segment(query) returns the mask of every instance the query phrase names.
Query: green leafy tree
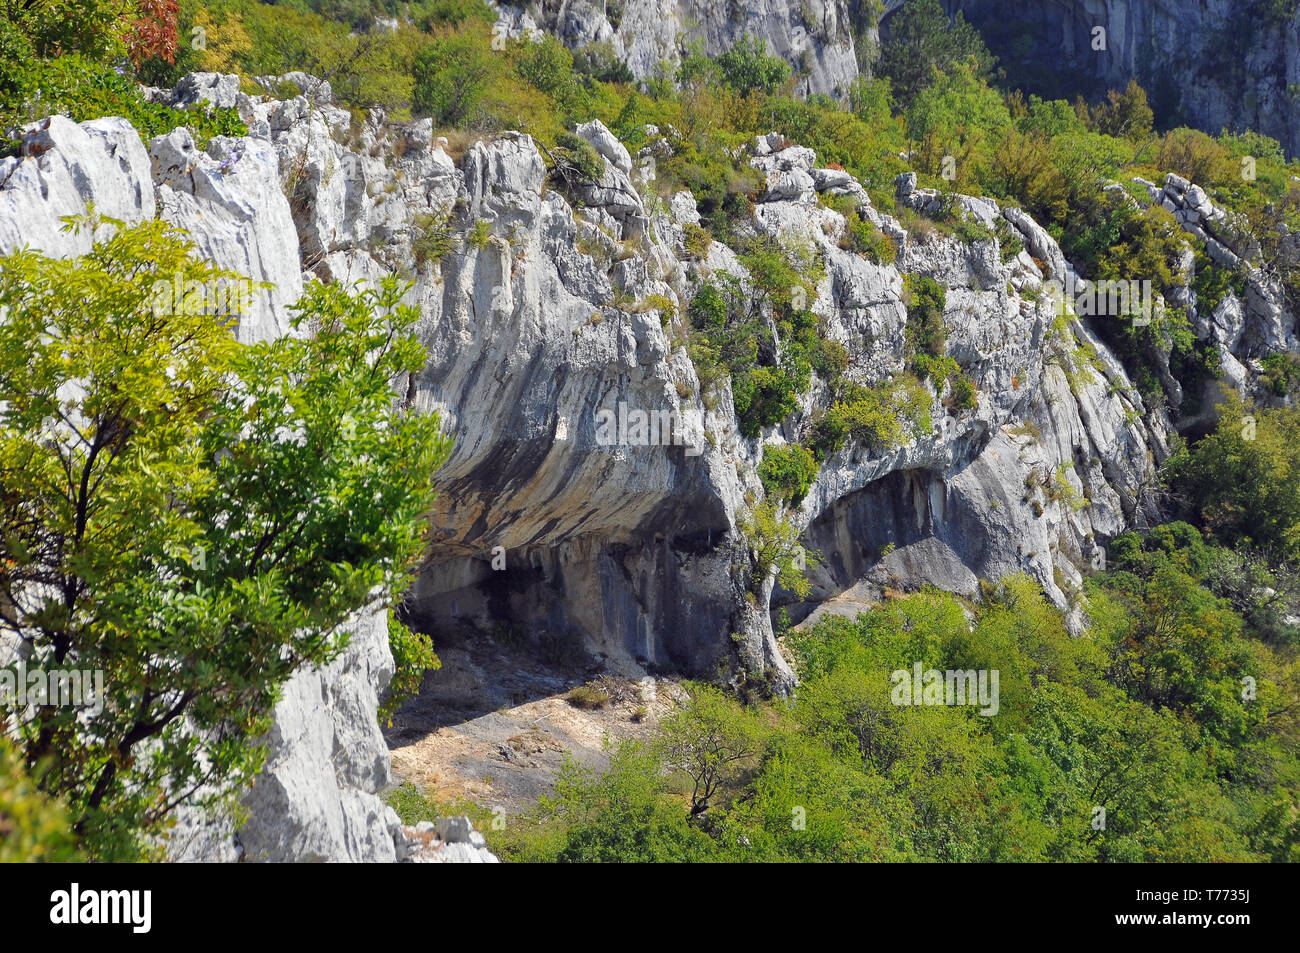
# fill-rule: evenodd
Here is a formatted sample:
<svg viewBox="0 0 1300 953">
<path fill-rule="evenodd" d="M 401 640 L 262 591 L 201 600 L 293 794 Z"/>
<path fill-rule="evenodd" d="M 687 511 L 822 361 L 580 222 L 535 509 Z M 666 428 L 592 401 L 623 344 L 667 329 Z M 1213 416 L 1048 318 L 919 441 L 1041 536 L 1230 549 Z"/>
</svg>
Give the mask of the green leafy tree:
<svg viewBox="0 0 1300 953">
<path fill-rule="evenodd" d="M 79 54 L 100 62 L 106 62 L 124 54 L 126 47 L 123 37 L 135 8 L 134 0 L 42 0 L 42 2 L 9 2 L 0 7 L 0 36 L 12 31 L 25 36 L 36 56 L 47 58 L 65 54 Z"/>
<path fill-rule="evenodd" d="M 433 118 L 437 126 L 466 127 L 477 117 L 480 106 L 500 66 L 495 60 L 486 40 L 476 32 L 470 31 L 436 38 L 415 57 L 412 68 L 414 80 L 413 105 L 415 111 Z"/>
<path fill-rule="evenodd" d="M 775 572 L 777 581 L 781 586 L 802 598 L 810 592 L 810 586 L 802 565 L 810 556 L 799 543 L 797 529 L 786 520 L 777 517 L 773 503 L 767 501 L 746 512 L 737 521 L 738 529 L 752 555 L 754 563 L 750 584 L 757 590 L 769 574 Z"/>
<path fill-rule="evenodd" d="M 765 448 L 762 462 L 759 468 L 759 476 L 768 492 L 776 499 L 787 500 L 793 505 L 798 505 L 803 499 L 817 474 L 818 466 L 812 454 L 804 446 L 794 445 L 774 445 Z"/>
<path fill-rule="evenodd" d="M 386 721 L 391 727 L 391 719 L 403 703 L 417 694 L 425 673 L 441 668 L 441 663 L 433 649 L 431 639 L 425 634 L 413 631 L 390 610 L 388 614 L 388 629 L 389 643 L 394 659 L 395 670 L 378 713 L 381 721 Z"/>
<path fill-rule="evenodd" d="M 1144 140 L 1152 134 L 1154 115 L 1148 104 L 1146 91 L 1135 80 L 1131 80 L 1123 93 L 1116 90 L 1109 91 L 1106 101 L 1091 110 L 1090 117 L 1092 127 L 1107 135 L 1135 140 Z"/>
<path fill-rule="evenodd" d="M 768 54 L 766 40 L 746 35 L 741 37 L 730 49 L 717 58 L 717 64 L 721 71 L 724 83 L 741 93 L 759 92 L 767 94 L 775 93 L 783 87 L 791 74 L 792 68 L 784 59 Z"/>
<path fill-rule="evenodd" d="M 684 774 L 690 783 L 690 814 L 695 817 L 705 814 L 717 796 L 738 780 L 746 770 L 753 767 L 760 752 L 760 733 L 752 715 L 711 687 L 695 684 L 690 705 L 665 722 L 656 741 L 666 766 Z"/>
<path fill-rule="evenodd" d="M 1169 463 L 1173 483 L 1186 497 L 1206 527 L 1227 544 L 1248 541 L 1279 558 L 1293 560 L 1300 557 L 1300 431 L 1300 413 L 1288 408 L 1253 408 L 1233 396 L 1221 405 L 1216 429 Z"/>
<path fill-rule="evenodd" d="M 0 605 L 0 629 L 30 649 L 29 666 L 101 670 L 107 695 L 102 712 L 90 717 L 71 708 L 42 707 L 18 726 L 20 748 L 41 789 L 65 801 L 78 833 L 94 857 L 130 857 L 149 849 L 182 799 L 217 804 L 221 795 L 195 797 L 201 790 L 232 791 L 260 770 L 263 753 L 257 742 L 284 681 L 298 668 L 328 662 L 344 647 L 354 612 L 405 589 L 432 498 L 431 475 L 450 450 L 436 420 L 395 405 L 393 382 L 423 366 L 424 351 L 410 333 L 418 313 L 400 303 L 403 290 L 394 280 L 360 293 L 313 283 L 297 306 L 297 335 L 246 347 L 236 344 L 224 318 L 203 311 L 191 294 L 174 306 L 160 307 L 155 282 L 213 283 L 232 277 L 196 260 L 184 236 L 158 220 L 132 226 L 92 217 L 81 222 L 101 236 L 87 256 L 63 261 L 24 250 L 4 258 L 0 276 Z"/>
<path fill-rule="evenodd" d="M 970 62 L 976 78 L 986 78 L 991 72 L 995 61 L 975 28 L 966 21 L 960 12 L 950 21 L 938 0 L 910 0 L 889 22 L 888 40 L 883 44 L 877 72 L 890 80 L 896 102 L 905 110 L 919 94 L 943 75 L 950 73 L 958 64 Z"/>
</svg>

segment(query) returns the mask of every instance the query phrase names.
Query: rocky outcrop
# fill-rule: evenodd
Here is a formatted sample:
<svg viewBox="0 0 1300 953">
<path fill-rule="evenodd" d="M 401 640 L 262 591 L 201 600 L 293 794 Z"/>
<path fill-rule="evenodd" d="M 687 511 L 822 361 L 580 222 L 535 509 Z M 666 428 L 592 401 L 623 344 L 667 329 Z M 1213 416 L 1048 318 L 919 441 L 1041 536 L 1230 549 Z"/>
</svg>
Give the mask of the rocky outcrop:
<svg viewBox="0 0 1300 953">
<path fill-rule="evenodd" d="M 575 186 L 580 209 L 547 185 L 544 159 L 529 137 L 511 133 L 474 145 L 456 166 L 422 129 L 366 127 L 358 157 L 331 134 L 328 114 L 282 102 L 249 105 L 252 127 L 267 130 L 287 170 L 305 154 L 304 209 L 294 217 L 306 248 L 328 230 L 316 270 L 337 277 L 378 276 L 386 261 L 406 264 L 431 361 L 408 389 L 416 406 L 439 411 L 456 438 L 456 450 L 441 471 L 431 557 L 412 594 L 413 617 L 429 630 L 514 628 L 537 639 L 573 643 L 629 675 L 659 667 L 705 676 L 738 668 L 782 686 L 791 678 L 772 637 L 766 606 L 771 586 L 750 593 L 738 520 L 760 491 L 755 473 L 766 443 L 795 440 L 821 408 L 813 394 L 802 412 L 753 441 L 738 434 L 726 383 L 708 400 L 672 324 L 700 283 L 718 270 L 747 277 L 734 251 L 715 241 L 702 262 L 688 259 L 682 226 L 699 219 L 689 194 L 665 203 L 645 198 L 629 174 L 633 159 L 598 122 L 579 129 L 606 162 L 600 181 Z M 934 582 L 973 593 L 976 579 L 1029 571 L 1063 607 L 1079 582 L 1079 567 L 1097 564 L 1103 539 L 1155 515 L 1151 468 L 1167 454 L 1168 420 L 1146 408 L 1100 340 L 1084 324 L 1058 322 L 1049 301 L 1028 296 L 1068 267 L 1055 242 L 1023 213 L 982 199 L 961 198 L 962 209 L 988 225 L 1003 217 L 1028 248 L 1004 263 L 996 240 L 967 245 L 951 237 L 912 245 L 899 223 L 873 209 L 862 187 L 841 170 L 818 168 L 815 155 L 774 135 L 756 141 L 750 153 L 766 184 L 751 227 L 783 241 L 807 242 L 827 263 L 815 304 L 825 335 L 847 345 L 851 376 L 865 383 L 879 382 L 903 367 L 902 272 L 926 273 L 947 287 L 950 350 L 980 387 L 977 409 L 950 415 L 934 393 L 934 432 L 882 456 L 854 446 L 828 459 L 803 505 L 790 515 L 827 561 L 815 574 L 818 598 L 845 589 L 878 570 L 903 586 Z M 906 243 L 897 266 L 877 266 L 838 246 L 843 218 L 817 201 L 820 193 L 855 196 L 865 217 Z M 598 412 L 621 408 L 667 417 L 678 427 L 661 445 L 605 444 L 598 435 Z M 438 262 L 415 263 L 417 219 L 445 215 L 453 240 Z M 348 235 L 321 227 L 352 200 Z M 399 139 L 408 146 L 402 159 L 372 161 Z"/>
<path fill-rule="evenodd" d="M 499 863 L 499 859 L 487 848 L 484 836 L 473 829 L 470 819 L 464 816 L 439 818 L 435 821 L 423 821 L 406 831 L 412 842 L 412 848 L 405 859 L 412 863 Z"/>
<path fill-rule="evenodd" d="M 721 4 L 706 0 L 575 0 L 563 3 L 547 2 L 525 8 L 505 3 L 499 5 L 498 34 L 505 36 L 527 36 L 538 30 L 551 33 L 574 50 L 605 43 L 611 56 L 626 64 L 636 79 L 656 78 L 666 66 L 674 70 L 688 44 L 698 43 L 707 55 L 718 56 L 746 36 L 762 39 L 772 53 L 783 57 L 795 68 L 797 93 L 846 94 L 858 71 L 848 5 L 844 0 L 759 0 Z"/>
<path fill-rule="evenodd" d="M 361 613 L 346 628 L 352 635 L 343 653 L 328 666 L 295 674 L 285 686 L 267 740 L 268 762 L 241 801 L 248 818 L 236 831 L 226 819 L 183 809 L 170 839 L 170 857 L 179 861 L 391 862 L 406 859 L 413 842 L 393 811 L 376 795 L 391 785 L 390 757 L 375 716 L 380 696 L 394 673 L 387 637 L 386 609 L 377 607 Z"/>
<path fill-rule="evenodd" d="M 355 142 L 347 141 L 346 113 L 301 98 L 285 102 L 240 98 L 253 137 L 267 140 L 278 155 L 307 268 L 332 280 L 374 279 L 396 267 L 412 280 L 430 363 L 406 388 L 415 406 L 440 412 L 457 446 L 440 472 L 430 557 L 411 595 L 412 618 L 429 631 L 512 629 L 538 640 L 581 648 L 628 676 L 659 668 L 706 676 L 733 671 L 780 688 L 791 682 L 765 610 L 791 598 L 767 584 L 752 592 L 739 520 L 762 491 L 756 473 L 765 445 L 797 440 L 823 410 L 826 395 L 815 386 L 796 415 L 752 441 L 738 433 L 728 386 L 706 394 L 681 341 L 680 317 L 698 285 L 719 271 L 748 278 L 734 251 L 717 241 L 698 262 L 684 251 L 684 226 L 699 219 L 689 193 L 663 203 L 637 186 L 634 157 L 598 122 L 579 128 L 605 163 L 600 180 L 573 184 L 570 197 L 548 186 L 544 157 L 529 137 L 511 132 L 474 145 L 454 163 L 425 123 L 389 127 L 373 115 Z M 1005 260 L 997 239 L 967 244 L 946 235 L 918 244 L 843 171 L 818 167 L 814 153 L 772 134 L 753 143 L 749 155 L 765 184 L 750 226 L 754 232 L 805 245 L 825 262 L 825 275 L 813 305 L 823 334 L 847 346 L 850 378 L 880 383 L 904 367 L 903 272 L 930 275 L 946 287 L 949 350 L 979 387 L 976 409 L 950 413 L 933 392 L 934 431 L 884 454 L 854 444 L 828 459 L 803 504 L 789 515 L 826 561 L 813 573 L 819 600 L 872 577 L 903 587 L 931 582 L 974 593 L 976 580 L 1029 571 L 1060 606 L 1069 604 L 1084 567 L 1098 564 L 1107 537 L 1156 516 L 1152 469 L 1167 453 L 1168 420 L 1145 406 L 1115 359 L 1085 323 L 1059 320 L 1041 286 L 1070 268 L 1053 240 L 1024 213 L 984 199 L 958 197 L 961 212 L 990 227 L 1002 219 L 1027 249 Z M 839 246 L 844 220 L 818 196 L 852 196 L 864 217 L 903 243 L 896 265 L 875 265 Z M 658 440 L 607 440 L 600 432 L 600 412 L 638 412 L 670 422 Z M 899 199 L 922 209 L 938 199 L 903 181 Z M 431 232 L 445 237 L 436 260 L 420 253 Z M 671 131 L 646 151 L 671 147 Z"/>
</svg>

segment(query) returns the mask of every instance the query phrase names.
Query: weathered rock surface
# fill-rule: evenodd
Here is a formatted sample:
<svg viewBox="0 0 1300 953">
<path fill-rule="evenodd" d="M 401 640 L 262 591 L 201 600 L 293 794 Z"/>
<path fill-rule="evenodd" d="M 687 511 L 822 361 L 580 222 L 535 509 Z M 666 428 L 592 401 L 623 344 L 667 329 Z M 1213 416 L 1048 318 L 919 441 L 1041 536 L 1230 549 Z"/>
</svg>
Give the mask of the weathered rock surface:
<svg viewBox="0 0 1300 953">
<path fill-rule="evenodd" d="M 439 818 L 435 821 L 422 821 L 413 828 L 407 828 L 406 832 L 412 843 L 411 851 L 405 860 L 412 863 L 499 863 L 499 859 L 486 847 L 486 840 L 482 834 L 474 830 L 468 816 Z"/>
<path fill-rule="evenodd" d="M 307 280 L 366 281 L 395 271 L 410 280 L 429 363 L 401 388 L 417 409 L 439 412 L 456 446 L 438 475 L 430 554 L 409 600 L 414 622 L 430 632 L 510 631 L 561 653 L 582 650 L 630 679 L 658 669 L 786 689 L 794 680 L 773 635 L 770 610 L 787 605 L 797 617 L 844 593 L 856 604 L 874 587 L 935 585 L 974 595 L 980 581 L 1026 571 L 1060 607 L 1078 607 L 1081 569 L 1101 564 L 1109 537 L 1157 518 L 1154 469 L 1167 455 L 1171 424 L 1163 409 L 1147 407 L 1089 322 L 1058 317 L 1043 284 L 1073 274 L 1055 240 L 1023 212 L 979 197 L 957 196 L 958 210 L 989 227 L 1005 224 L 1026 249 L 1006 256 L 996 237 L 967 244 L 944 234 L 914 243 L 898 221 L 874 208 L 861 184 L 778 134 L 758 138 L 748 154 L 767 182 L 746 228 L 817 256 L 826 266 L 812 307 L 822 335 L 846 346 L 852 381 L 882 383 L 905 367 L 903 274 L 929 275 L 946 288 L 948 352 L 977 385 L 974 409 L 949 410 L 947 385 L 930 391 L 932 431 L 884 453 L 853 442 L 826 460 L 804 502 L 787 514 L 824 559 L 806 604 L 766 583 L 751 592 L 751 555 L 737 525 L 763 493 L 756 471 L 766 446 L 803 440 L 830 398 L 817 379 L 793 415 L 750 440 L 739 433 L 727 380 L 707 394 L 685 349 L 682 314 L 702 282 L 723 271 L 749 282 L 737 252 L 716 240 L 701 260 L 686 253 L 684 226 L 700 220 L 689 192 L 664 201 L 633 179 L 633 158 L 600 122 L 579 129 L 602 157 L 604 174 L 565 193 L 547 181 L 545 160 L 529 136 L 510 132 L 477 143 L 454 162 L 426 122 L 397 125 L 374 113 L 357 134 L 325 95 L 279 100 L 235 94 L 251 135 L 196 148 L 185 132 L 170 133 L 145 147 L 119 119 L 77 125 L 55 118 L 29 135 L 25 156 L 0 163 L 0 249 L 27 240 L 61 256 L 85 250 L 89 238 L 58 232 L 58 216 L 79 213 L 90 199 L 128 221 L 160 213 L 190 229 L 204 256 L 276 286 L 239 330 L 248 341 L 286 332 L 285 310 Z M 296 675 L 276 713 L 271 762 L 246 799 L 254 816 L 239 835 L 197 820 L 181 856 L 259 859 L 404 859 L 412 837 L 374 795 L 388 781 L 388 760 L 374 722 L 375 701 L 392 671 L 381 615 L 360 620 L 347 655 L 323 672 Z M 1292 332 L 1294 320 L 1263 287 L 1196 319 L 1247 379 L 1252 349 Z M 862 217 L 899 241 L 898 261 L 884 266 L 839 246 L 846 221 L 820 197 L 852 196 Z M 1180 211 L 1190 240 L 1214 240 L 1215 209 L 1193 183 L 1170 182 L 1157 191 Z M 904 175 L 897 184 L 899 202 L 923 210 L 938 200 Z M 631 411 L 654 417 L 651 440 L 626 439 Z M 228 86 L 219 78 L 190 83 L 221 97 Z M 622 420 L 611 439 L 600 412 Z"/>
<path fill-rule="evenodd" d="M 764 40 L 771 52 L 788 60 L 796 70 L 798 93 L 846 94 L 858 70 L 848 5 L 844 0 L 808 0 L 796 4 L 788 0 L 752 0 L 743 4 L 720 4 L 706 0 L 624 0 L 620 3 L 576 0 L 560 4 L 544 3 L 527 11 L 505 4 L 499 6 L 498 32 L 506 37 L 527 36 L 540 30 L 550 33 L 575 50 L 600 42 L 639 79 L 658 76 L 664 62 L 676 67 L 686 42 L 699 42 L 708 56 L 720 55 L 746 35 Z"/>
</svg>

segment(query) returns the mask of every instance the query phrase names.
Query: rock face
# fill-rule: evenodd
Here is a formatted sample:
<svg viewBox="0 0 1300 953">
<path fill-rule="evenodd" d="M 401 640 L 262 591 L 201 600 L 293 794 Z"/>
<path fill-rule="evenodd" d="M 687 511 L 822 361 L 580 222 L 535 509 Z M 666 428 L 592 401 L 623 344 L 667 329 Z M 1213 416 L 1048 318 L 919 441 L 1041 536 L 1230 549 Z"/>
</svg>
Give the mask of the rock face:
<svg viewBox="0 0 1300 953">
<path fill-rule="evenodd" d="M 304 169 L 294 223 L 319 275 L 372 278 L 396 264 L 412 277 L 430 361 L 407 390 L 417 407 L 440 412 L 456 439 L 456 450 L 441 471 L 431 556 L 412 594 L 413 617 L 428 630 L 511 628 L 536 639 L 580 647 L 627 675 L 659 667 L 707 677 L 730 670 L 780 689 L 792 680 L 773 638 L 769 614 L 770 583 L 750 592 L 747 549 L 737 527 L 750 499 L 762 493 L 755 473 L 765 445 L 796 440 L 823 406 L 815 392 L 791 419 L 751 441 L 738 434 L 728 386 L 707 397 L 674 327 L 697 287 L 716 271 L 748 278 L 734 251 L 715 241 L 702 262 L 689 259 L 682 226 L 699 220 L 693 199 L 685 192 L 666 203 L 645 196 L 629 174 L 632 159 L 599 122 L 579 129 L 606 162 L 600 181 L 576 185 L 571 200 L 547 186 L 544 161 L 530 138 L 511 132 L 475 145 L 454 165 L 423 127 L 366 126 L 356 152 L 335 140 L 344 118 L 297 103 L 249 103 L 249 125 L 270 136 L 285 170 Z M 950 415 L 933 394 L 935 431 L 883 456 L 854 445 L 828 459 L 802 506 L 788 515 L 827 560 L 815 574 L 817 598 L 825 598 L 873 575 L 903 586 L 934 582 L 972 593 L 978 579 L 1029 571 L 1063 608 L 1077 587 L 1080 567 L 1098 563 L 1103 539 L 1155 515 L 1151 470 L 1167 453 L 1168 420 L 1144 406 L 1117 363 L 1087 326 L 1058 321 L 1048 300 L 1027 297 L 1047 278 L 1064 278 L 1067 265 L 1054 241 L 1022 212 L 963 197 L 963 209 L 989 226 L 1002 218 L 1030 249 L 1003 262 L 996 240 L 967 245 L 949 237 L 912 245 L 899 223 L 871 208 L 864 189 L 840 170 L 817 168 L 814 154 L 775 135 L 757 140 L 750 154 L 767 181 L 751 226 L 758 233 L 805 244 L 826 260 L 826 274 L 813 307 L 826 336 L 847 345 L 851 377 L 864 383 L 879 382 L 903 368 L 903 271 L 928 275 L 946 286 L 950 349 L 981 390 L 975 411 Z M 897 266 L 876 266 L 838 246 L 844 218 L 818 202 L 819 193 L 855 197 L 865 217 L 906 243 Z M 602 413 L 641 412 L 671 422 L 658 439 L 608 441 L 599 428 Z M 422 237 L 437 226 L 456 236 L 437 262 L 417 259 Z M 923 204 L 934 199 L 902 184 L 903 201 Z M 402 159 L 374 160 L 402 140 Z"/>
<path fill-rule="evenodd" d="M 847 0 L 755 0 L 720 4 L 709 0 L 576 0 L 564 3 L 546 2 L 524 10 L 503 3 L 499 8 L 498 32 L 515 37 L 539 30 L 551 33 L 574 50 L 601 42 L 640 79 L 658 76 L 664 62 L 676 67 L 685 43 L 700 43 L 707 55 L 718 56 L 746 35 L 764 40 L 772 53 L 782 56 L 796 69 L 798 93 L 846 94 L 858 70 Z"/>
<path fill-rule="evenodd" d="M 88 201 L 127 221 L 160 213 L 190 229 L 203 255 L 275 286 L 239 329 L 248 341 L 286 332 L 285 309 L 307 280 L 371 281 L 395 271 L 409 279 L 429 360 L 400 390 L 416 409 L 439 412 L 456 445 L 439 474 L 429 556 L 409 600 L 414 624 L 433 634 L 511 629 L 558 652 L 585 651 L 630 678 L 657 669 L 784 690 L 794 681 L 773 634 L 771 610 L 786 607 L 797 620 L 833 596 L 931 584 L 974 595 L 981 580 L 1028 572 L 1079 625 L 1081 568 L 1103 566 L 1109 537 L 1157 518 L 1154 469 L 1167 455 L 1171 424 L 1163 409 L 1147 407 L 1095 331 L 1099 320 L 1059 314 L 1044 287 L 1073 277 L 1056 241 L 1023 212 L 980 197 L 956 196 L 957 210 L 989 231 L 972 244 L 941 234 L 915 241 L 897 220 L 877 210 L 860 184 L 778 133 L 757 138 L 744 154 L 765 180 L 746 228 L 824 264 L 811 307 L 822 336 L 846 347 L 849 379 L 864 385 L 886 382 L 906 366 L 904 275 L 928 276 L 944 287 L 948 351 L 976 385 L 976 407 L 950 410 L 950 385 L 926 385 L 932 429 L 886 452 L 852 442 L 827 458 L 802 504 L 783 513 L 822 556 L 806 603 L 759 580 L 740 523 L 763 492 L 757 473 L 766 448 L 804 440 L 832 398 L 818 377 L 791 416 L 752 439 L 739 434 L 728 380 L 704 387 L 686 351 L 683 315 L 700 285 L 723 273 L 751 282 L 736 252 L 719 241 L 687 251 L 686 227 L 700 221 L 694 198 L 684 191 L 662 201 L 626 149 L 597 121 L 578 130 L 603 159 L 599 180 L 556 185 L 531 137 L 510 132 L 476 143 L 454 161 L 426 122 L 390 124 L 374 112 L 357 133 L 322 85 L 285 102 L 233 92 L 222 78 L 202 77 L 165 96 L 232 95 L 251 133 L 198 148 L 184 131 L 143 143 L 121 119 L 81 124 L 51 118 L 27 135 L 24 156 L 0 162 L 0 249 L 27 241 L 60 256 L 84 252 L 90 238 L 58 231 L 57 216 L 82 212 Z M 376 797 L 390 771 L 373 712 L 392 669 L 382 614 L 359 617 L 349 651 L 325 671 L 295 675 L 276 711 L 268 768 L 245 799 L 252 817 L 240 833 L 188 817 L 175 851 L 184 858 L 399 860 L 430 846 L 431 831 L 406 831 Z M 1245 298 L 1200 315 L 1189 288 L 1183 300 L 1203 337 L 1215 336 L 1248 385 L 1250 358 L 1295 322 L 1257 282 Z M 1170 180 L 1150 200 L 1173 205 L 1191 241 L 1215 242 L 1216 211 L 1194 184 Z M 899 245 L 896 262 L 881 265 L 843 247 L 846 221 L 825 199 L 846 200 Z M 903 175 L 896 200 L 924 212 L 941 200 Z M 674 148 L 671 131 L 645 147 L 647 156 Z M 438 844 L 463 844 L 448 825 Z"/>
<path fill-rule="evenodd" d="M 1244 0 L 998 0 L 944 0 L 949 13 L 960 10 L 977 26 L 1014 76 L 1055 77 L 1070 83 L 1094 81 L 1098 89 L 1123 88 L 1134 77 L 1146 87 L 1158 116 L 1194 125 L 1213 135 L 1223 128 L 1238 130 L 1248 127 L 1280 141 L 1292 156 L 1300 152 L 1300 101 L 1287 90 L 1300 80 L 1300 10 L 1291 5 L 1290 14 L 1268 14 L 1274 4 Z M 1094 49 L 1097 27 L 1105 29 L 1105 49 Z"/>
<path fill-rule="evenodd" d="M 473 829 L 470 819 L 464 816 L 439 818 L 435 821 L 423 821 L 408 831 L 412 841 L 412 848 L 406 860 L 412 863 L 499 863 L 499 859 L 488 850 L 484 836 Z"/>
<path fill-rule="evenodd" d="M 299 672 L 286 684 L 267 740 L 269 751 L 267 764 L 243 799 L 248 821 L 235 832 L 227 821 L 205 817 L 195 811 L 183 811 L 171 839 L 171 858 L 181 861 L 393 862 L 407 858 L 410 840 L 393 811 L 375 794 L 391 784 L 390 758 L 375 715 L 381 693 L 393 675 L 393 661 L 388 645 L 385 609 L 373 609 L 360 614 L 348 628 L 353 637 L 340 657 L 320 670 Z"/>
</svg>

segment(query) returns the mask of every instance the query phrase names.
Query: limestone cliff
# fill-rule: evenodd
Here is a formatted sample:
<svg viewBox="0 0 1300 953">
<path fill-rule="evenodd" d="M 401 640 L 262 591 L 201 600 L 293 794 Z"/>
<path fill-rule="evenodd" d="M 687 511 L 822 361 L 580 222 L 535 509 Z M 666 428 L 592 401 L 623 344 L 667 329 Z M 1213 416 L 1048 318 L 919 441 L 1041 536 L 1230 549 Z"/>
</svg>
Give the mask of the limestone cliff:
<svg viewBox="0 0 1300 953">
<path fill-rule="evenodd" d="M 797 617 L 855 586 L 935 586 L 975 594 L 978 581 L 1027 571 L 1060 607 L 1078 610 L 1080 568 L 1099 564 L 1108 537 L 1157 517 L 1154 478 L 1172 428 L 1162 408 L 1148 408 L 1088 322 L 1058 320 L 1043 283 L 1067 280 L 1071 268 L 1053 239 L 1024 213 L 983 198 L 959 197 L 964 213 L 1002 234 L 969 244 L 944 234 L 916 241 L 847 174 L 777 134 L 756 139 L 743 155 L 765 181 L 746 229 L 809 248 L 826 264 L 812 305 L 822 335 L 846 346 L 851 380 L 878 383 L 904 368 L 904 274 L 927 275 L 945 287 L 949 351 L 977 386 L 975 408 L 951 411 L 930 385 L 932 430 L 886 453 L 853 443 L 827 458 L 804 502 L 786 514 L 823 558 L 806 603 L 764 585 L 751 592 L 751 554 L 736 526 L 747 505 L 763 494 L 756 472 L 766 448 L 802 438 L 829 398 L 817 378 L 794 415 L 751 440 L 738 432 L 729 385 L 706 391 L 680 339 L 680 317 L 700 283 L 723 271 L 749 281 L 735 251 L 716 240 L 700 258 L 684 242 L 699 213 L 688 192 L 661 198 L 625 148 L 598 122 L 578 129 L 600 154 L 604 174 L 567 195 L 549 185 L 543 155 L 530 136 L 510 132 L 475 144 L 455 160 L 425 122 L 389 124 L 376 112 L 356 131 L 323 82 L 288 102 L 242 94 L 234 77 L 203 76 L 158 97 L 197 96 L 240 110 L 251 134 L 198 147 L 184 130 L 145 142 L 121 119 L 74 124 L 57 116 L 28 129 L 22 155 L 0 162 L 0 250 L 27 243 L 61 256 L 84 252 L 88 239 L 58 231 L 58 219 L 93 203 L 126 221 L 160 215 L 189 229 L 204 256 L 276 286 L 239 330 L 249 340 L 285 333 L 285 309 L 308 280 L 368 281 L 395 271 L 410 280 L 430 361 L 402 390 L 416 407 L 441 413 L 456 446 L 441 471 L 429 558 L 410 597 L 414 622 L 432 632 L 504 627 L 585 650 L 626 675 L 657 669 L 788 688 L 793 680 L 773 634 L 770 609 L 787 604 Z M 376 794 L 389 780 L 389 761 L 373 712 L 392 670 L 382 613 L 357 618 L 349 651 L 328 669 L 294 676 L 275 715 L 269 766 L 246 799 L 252 817 L 241 832 L 188 817 L 175 847 L 179 856 L 261 859 L 390 860 L 406 857 L 411 841 Z M 1186 299 L 1201 335 L 1216 340 L 1234 385 L 1252 387 L 1252 359 L 1273 341 L 1290 341 L 1294 322 L 1261 280 L 1240 300 L 1230 295 L 1211 316 Z M 680 421 L 680 441 L 657 446 L 611 444 L 598 437 L 598 411 L 621 405 Z M 820 200 L 844 196 L 901 246 L 896 263 L 877 265 L 840 246 L 845 217 Z M 1190 183 L 1171 181 L 1150 196 L 1175 207 L 1191 241 L 1214 242 L 1214 211 Z M 901 176 L 897 201 L 924 210 L 939 199 Z M 647 150 L 675 148 L 663 138 Z"/>
<path fill-rule="evenodd" d="M 764 40 L 772 52 L 785 58 L 796 70 L 798 93 L 845 94 L 858 70 L 849 6 L 846 0 L 763 0 L 716 2 L 709 0 L 545 0 L 541 3 L 498 3 L 502 35 L 516 36 L 539 30 L 551 33 L 575 50 L 601 42 L 639 78 L 656 77 L 664 67 L 675 68 L 686 45 L 698 43 L 706 54 L 717 57 L 746 35 Z"/>
</svg>

